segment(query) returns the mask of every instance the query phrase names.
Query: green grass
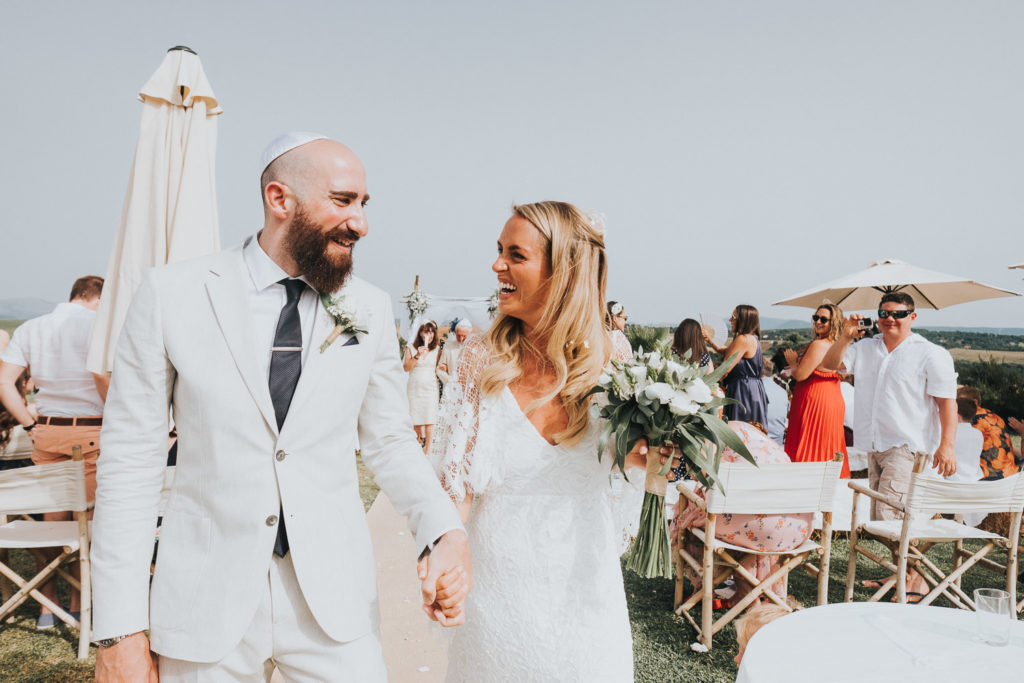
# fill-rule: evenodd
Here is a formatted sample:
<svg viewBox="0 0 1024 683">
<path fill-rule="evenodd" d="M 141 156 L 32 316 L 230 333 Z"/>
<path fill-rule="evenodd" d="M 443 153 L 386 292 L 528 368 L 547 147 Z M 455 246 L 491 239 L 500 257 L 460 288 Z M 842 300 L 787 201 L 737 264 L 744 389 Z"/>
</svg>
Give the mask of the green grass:
<svg viewBox="0 0 1024 683">
<path fill-rule="evenodd" d="M 9 333 L 13 334 L 14 330 L 24 322 L 24 320 L 2 319 L 4 320 L 0 320 L 0 329 L 5 330 Z"/>
<path fill-rule="evenodd" d="M 714 636 L 714 647 L 710 653 L 698 653 L 689 649 L 697 635 L 687 622 L 672 612 L 674 581 L 664 579 L 646 580 L 624 569 L 624 582 L 632 628 L 636 682 L 733 682 L 737 672 L 733 659 L 737 652 L 734 626 L 730 624 Z M 87 661 L 76 660 L 77 633 L 63 626 L 47 631 L 36 631 L 34 627 L 39 608 L 32 603 L 20 606 L 13 623 L 0 626 L 0 679 L 14 683 L 61 681 L 92 681 L 95 661 L 95 647 Z M 830 576 L 829 603 L 842 602 L 847 566 L 848 544 L 845 538 L 837 538 L 833 545 Z M 816 599 L 816 580 L 800 569 L 792 573 L 789 588 L 791 594 L 804 605 L 813 606 Z M 977 587 L 1003 587 L 1003 577 L 983 568 L 976 568 L 965 575 L 962 585 L 969 595 Z M 855 601 L 865 601 L 872 592 L 859 586 L 860 578 L 885 578 L 887 572 L 859 557 Z M 370 507 L 378 491 L 368 468 L 357 458 L 361 497 L 366 508 Z M 950 546 L 929 550 L 929 557 L 946 569 L 952 565 Z M 17 570 L 24 572 L 32 561 L 25 552 L 12 551 L 12 560 Z M 1001 550 L 991 556 L 999 562 L 1006 558 Z M 949 607 L 949 603 L 940 598 L 935 604 Z"/>
</svg>

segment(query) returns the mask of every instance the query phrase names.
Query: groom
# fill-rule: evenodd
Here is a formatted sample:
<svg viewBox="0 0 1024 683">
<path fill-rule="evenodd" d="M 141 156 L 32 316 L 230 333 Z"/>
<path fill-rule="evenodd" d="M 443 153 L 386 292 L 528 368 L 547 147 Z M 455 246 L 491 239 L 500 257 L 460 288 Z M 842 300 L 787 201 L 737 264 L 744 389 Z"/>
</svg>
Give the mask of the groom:
<svg viewBox="0 0 1024 683">
<path fill-rule="evenodd" d="M 275 665 L 287 679 L 383 681 L 386 677 L 379 636 L 375 571 L 354 456 L 355 446 L 427 555 L 420 567 L 425 611 L 444 622 L 459 611 L 472 580 L 467 541 L 458 516 L 419 448 L 410 422 L 389 296 L 350 274 L 354 245 L 367 234 L 365 172 L 359 159 L 345 146 L 321 136 L 292 133 L 277 137 L 265 151 L 261 184 L 265 217 L 263 229 L 240 246 L 212 256 L 150 270 L 134 298 L 118 346 L 102 434 L 92 556 L 98 681 L 152 680 L 156 672 L 150 652 L 158 653 L 162 680 L 267 680 Z M 150 590 L 150 565 L 166 455 L 169 409 L 178 433 L 177 473 L 163 516 L 157 563 Z M 320 301 L 320 292 L 329 294 L 356 320 L 323 349 L 336 321 Z M 460 577 L 449 590 L 434 594 L 437 578 Z"/>
</svg>

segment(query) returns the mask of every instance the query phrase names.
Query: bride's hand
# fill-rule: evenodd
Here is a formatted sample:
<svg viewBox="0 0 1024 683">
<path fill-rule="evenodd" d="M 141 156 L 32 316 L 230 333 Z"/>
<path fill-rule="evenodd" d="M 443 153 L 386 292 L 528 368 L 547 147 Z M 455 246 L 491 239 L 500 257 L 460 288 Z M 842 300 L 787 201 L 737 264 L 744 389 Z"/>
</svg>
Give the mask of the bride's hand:
<svg viewBox="0 0 1024 683">
<path fill-rule="evenodd" d="M 432 607 L 433 617 L 444 626 L 462 625 L 465 621 L 465 599 L 469 592 L 469 585 L 465 575 L 460 567 L 441 575 L 437 580 L 435 601 Z"/>
<path fill-rule="evenodd" d="M 636 467 L 645 468 L 647 455 L 648 451 L 648 447 L 646 438 L 641 437 L 636 443 L 631 451 L 626 455 L 623 467 L 625 469 Z"/>
</svg>

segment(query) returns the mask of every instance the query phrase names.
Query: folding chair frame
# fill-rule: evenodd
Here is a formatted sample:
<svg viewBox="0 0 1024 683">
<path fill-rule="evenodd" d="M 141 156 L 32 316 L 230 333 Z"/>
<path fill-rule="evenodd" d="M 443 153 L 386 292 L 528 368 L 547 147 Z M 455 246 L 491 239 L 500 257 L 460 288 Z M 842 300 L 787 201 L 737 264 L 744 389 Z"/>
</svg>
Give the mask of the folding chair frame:
<svg viewBox="0 0 1024 683">
<path fill-rule="evenodd" d="M 703 510 L 706 516 L 704 530 L 688 529 L 685 533 L 691 535 L 704 546 L 700 561 L 685 550 L 684 534 L 680 532 L 674 554 L 676 577 L 674 604 L 676 614 L 685 618 L 697 632 L 699 641 L 711 651 L 713 636 L 742 613 L 750 605 L 761 596 L 788 610 L 793 611 L 786 601 L 770 589 L 777 580 L 786 579 L 792 570 L 802 565 L 807 566 L 811 555 L 820 555 L 820 569 L 815 568 L 818 580 L 817 605 L 825 605 L 827 601 L 832 535 L 832 511 L 822 511 L 821 544 L 798 553 L 793 551 L 759 552 L 755 554 L 787 559 L 767 578 L 760 581 L 742 566 L 737 558 L 715 538 L 716 514 L 707 512 L 706 501 L 687 487 L 679 486 L 680 494 Z M 714 589 L 734 573 L 752 585 L 751 591 L 715 621 L 713 612 Z M 701 590 L 683 601 L 684 562 L 703 578 Z M 701 604 L 701 623 L 697 622 L 690 612 L 697 604 Z M 838 453 L 834 462 L 841 462 L 842 454 Z"/>
<path fill-rule="evenodd" d="M 56 617 L 72 628 L 79 629 L 78 659 L 86 659 L 89 654 L 91 618 L 91 570 L 89 558 L 89 533 L 87 508 L 74 511 L 79 543 L 77 550 L 69 546 L 50 546 L 61 548 L 61 552 L 29 580 L 20 577 L 6 562 L 6 558 L 0 562 L 0 575 L 14 583 L 18 590 L 0 606 L 0 624 L 8 620 L 22 603 L 31 598 L 50 609 Z M 38 588 L 47 581 L 58 576 L 63 578 L 81 593 L 81 619 L 76 619 L 67 611 L 41 593 Z M 75 577 L 64 568 L 77 560 L 79 564 L 80 578 Z M 74 445 L 72 457 L 73 462 L 82 462 L 82 448 Z M 34 554 L 41 557 L 41 551 L 36 548 L 30 548 Z"/>
<path fill-rule="evenodd" d="M 1006 574 L 1006 588 L 1019 613 L 1024 605 L 1024 601 L 1016 602 L 1016 590 L 1019 541 L 1009 541 L 1020 537 L 1022 510 L 1017 510 L 1012 514 L 1009 538 L 991 538 L 977 551 L 972 552 L 963 548 L 963 538 L 943 540 L 920 540 L 912 538 L 911 534 L 914 517 L 904 502 L 871 489 L 858 481 L 851 481 L 848 485 L 854 490 L 852 527 L 850 534 L 850 548 L 845 597 L 846 602 L 852 602 L 856 575 L 857 555 L 861 554 L 894 574 L 884 581 L 868 601 L 879 601 L 895 587 L 897 602 L 906 603 L 906 579 L 908 568 L 916 571 L 931 589 L 917 604 L 929 605 L 943 595 L 957 608 L 975 610 L 974 600 L 960 587 L 962 574 L 978 564 Z M 859 523 L 856 517 L 857 497 L 862 494 L 893 507 L 904 515 L 900 538 L 894 549 L 890 540 L 882 540 L 896 553 L 896 562 L 884 558 L 860 544 L 863 522 Z M 954 542 L 954 568 L 947 574 L 925 555 L 936 543 Z M 985 557 L 997 546 L 1008 550 L 1007 566 L 1001 565 Z M 921 452 L 916 456 L 912 475 L 920 475 L 928 465 L 929 454 Z M 962 522 L 961 515 L 956 514 L 955 521 Z M 916 482 L 912 479 L 909 497 Z"/>
</svg>

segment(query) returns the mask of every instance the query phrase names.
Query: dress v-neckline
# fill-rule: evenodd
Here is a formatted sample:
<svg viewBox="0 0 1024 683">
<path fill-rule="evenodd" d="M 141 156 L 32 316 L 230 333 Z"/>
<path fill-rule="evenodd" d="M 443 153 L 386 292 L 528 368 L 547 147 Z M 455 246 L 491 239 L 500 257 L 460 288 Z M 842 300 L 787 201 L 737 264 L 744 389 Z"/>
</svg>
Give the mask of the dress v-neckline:
<svg viewBox="0 0 1024 683">
<path fill-rule="evenodd" d="M 529 429 L 542 443 L 551 448 L 558 449 L 562 447 L 560 444 L 553 443 L 546 438 L 530 420 L 518 403 L 518 402 L 510 387 L 506 384 L 504 391 L 511 405 L 510 405 L 526 424 Z"/>
</svg>

